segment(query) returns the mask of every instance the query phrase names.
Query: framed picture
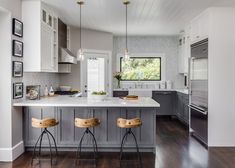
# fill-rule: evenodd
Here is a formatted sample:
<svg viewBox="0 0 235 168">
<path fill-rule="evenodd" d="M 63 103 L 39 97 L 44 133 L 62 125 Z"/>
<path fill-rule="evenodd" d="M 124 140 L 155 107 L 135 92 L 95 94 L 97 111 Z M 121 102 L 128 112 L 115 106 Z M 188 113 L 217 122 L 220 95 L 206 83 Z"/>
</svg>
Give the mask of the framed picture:
<svg viewBox="0 0 235 168">
<path fill-rule="evenodd" d="M 12 49 L 12 55 L 18 57 L 23 57 L 23 42 L 17 40 L 13 40 L 13 42 L 12 46 L 13 44 Z"/>
<path fill-rule="evenodd" d="M 23 83 L 14 83 L 13 86 L 13 99 L 16 99 L 23 98 Z"/>
<path fill-rule="evenodd" d="M 39 100 L 40 98 L 40 85 L 33 85 L 31 86 L 26 86 L 26 98 L 30 100 Z"/>
<path fill-rule="evenodd" d="M 13 77 L 23 77 L 23 62 L 15 61 L 13 61 L 13 65 L 11 66 L 13 66 L 12 70 L 13 74 Z"/>
<path fill-rule="evenodd" d="M 23 23 L 20 21 L 14 18 L 13 19 L 12 31 L 13 35 L 20 37 L 23 37 Z"/>
</svg>

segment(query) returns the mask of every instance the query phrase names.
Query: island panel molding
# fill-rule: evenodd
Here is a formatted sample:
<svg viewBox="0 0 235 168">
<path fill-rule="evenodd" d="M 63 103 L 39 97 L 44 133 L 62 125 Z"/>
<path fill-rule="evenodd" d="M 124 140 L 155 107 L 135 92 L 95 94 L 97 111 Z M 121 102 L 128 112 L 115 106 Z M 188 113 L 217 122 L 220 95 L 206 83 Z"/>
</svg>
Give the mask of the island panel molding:
<svg viewBox="0 0 235 168">
<path fill-rule="evenodd" d="M 54 118 L 59 121 L 60 124 L 56 127 L 50 128 L 49 129 L 55 137 L 57 145 L 60 150 L 76 150 L 76 148 L 83 131 L 83 129 L 75 129 L 74 122 L 75 117 L 84 118 L 88 118 L 95 117 L 101 120 L 101 125 L 91 129 L 95 136 L 96 136 L 99 149 L 99 151 L 113 151 L 118 152 L 121 144 L 121 137 L 125 134 L 125 130 L 117 127 L 116 122 L 117 118 L 128 118 L 139 117 L 143 123 L 141 127 L 133 129 L 133 131 L 136 135 L 140 150 L 146 152 L 154 152 L 155 148 L 156 136 L 155 138 L 156 124 L 155 117 L 157 108 L 97 108 L 69 107 L 25 107 L 24 110 L 24 143 L 27 151 L 28 150 L 32 149 L 37 139 L 38 135 L 40 135 L 40 130 L 34 128 L 30 126 L 32 118 L 43 118 L 47 117 L 50 118 Z M 86 136 L 83 146 L 86 151 L 92 151 L 92 142 L 90 138 Z M 131 139 L 126 141 L 126 146 L 128 151 L 135 151 L 135 143 Z M 48 143 L 44 139 L 43 144 L 44 147 L 48 147 Z"/>
</svg>

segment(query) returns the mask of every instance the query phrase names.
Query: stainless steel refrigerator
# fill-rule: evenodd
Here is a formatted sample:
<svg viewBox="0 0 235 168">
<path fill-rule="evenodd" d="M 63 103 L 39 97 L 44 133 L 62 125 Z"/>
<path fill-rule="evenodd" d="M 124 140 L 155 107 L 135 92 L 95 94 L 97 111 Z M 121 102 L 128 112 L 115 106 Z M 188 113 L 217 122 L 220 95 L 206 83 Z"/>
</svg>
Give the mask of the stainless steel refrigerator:
<svg viewBox="0 0 235 168">
<path fill-rule="evenodd" d="M 190 124 L 192 131 L 192 135 L 201 142 L 205 145 L 207 146 L 208 142 L 208 39 L 199 42 L 191 45 L 190 74 L 190 106 L 189 104 L 190 112 Z"/>
</svg>

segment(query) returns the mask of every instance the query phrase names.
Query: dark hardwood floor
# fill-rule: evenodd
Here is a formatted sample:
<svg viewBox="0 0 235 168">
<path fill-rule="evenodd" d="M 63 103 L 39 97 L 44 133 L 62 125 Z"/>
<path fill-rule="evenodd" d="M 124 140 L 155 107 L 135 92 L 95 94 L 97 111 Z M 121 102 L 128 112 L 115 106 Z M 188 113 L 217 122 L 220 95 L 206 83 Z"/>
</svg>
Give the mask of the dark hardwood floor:
<svg viewBox="0 0 235 168">
<path fill-rule="evenodd" d="M 187 130 L 182 124 L 175 120 L 158 119 L 157 130 L 157 141 L 156 164 L 156 168 L 235 168 L 235 148 L 214 148 L 206 149 L 199 143 L 193 138 L 189 135 Z"/>
<path fill-rule="evenodd" d="M 143 168 L 235 168 L 235 148 L 214 148 L 207 150 L 199 143 L 194 139 L 189 136 L 186 128 L 176 120 L 164 119 L 157 119 L 157 145 L 156 156 L 150 153 L 142 153 L 143 161 Z M 119 168 L 118 153 L 100 153 L 97 168 Z M 0 168 L 29 168 L 31 167 L 30 163 L 32 154 L 31 152 L 26 152 L 15 161 L 12 163 L 0 163 Z M 74 152 L 64 152 L 59 154 L 58 161 L 56 165 L 51 167 L 56 168 L 73 168 L 77 167 L 74 160 L 75 154 Z M 41 166 L 35 163 L 33 167 L 38 168 L 50 168 L 50 161 L 46 160 L 41 161 Z M 131 162 L 123 164 L 122 168 L 136 168 L 138 167 L 136 162 Z M 90 168 L 94 167 L 92 162 L 82 162 L 79 167 L 84 168 Z"/>
</svg>

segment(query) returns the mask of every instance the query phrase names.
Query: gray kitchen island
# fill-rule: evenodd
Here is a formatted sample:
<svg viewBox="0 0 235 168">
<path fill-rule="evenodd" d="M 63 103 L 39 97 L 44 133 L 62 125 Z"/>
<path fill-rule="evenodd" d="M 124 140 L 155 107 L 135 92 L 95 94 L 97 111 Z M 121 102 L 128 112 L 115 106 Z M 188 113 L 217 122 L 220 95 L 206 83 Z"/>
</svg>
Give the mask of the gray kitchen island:
<svg viewBox="0 0 235 168">
<path fill-rule="evenodd" d="M 67 96 L 57 96 L 53 97 L 43 98 L 40 100 L 24 100 L 13 104 L 16 107 L 23 107 L 24 118 L 23 120 L 24 144 L 27 150 L 31 150 L 42 130 L 31 127 L 31 118 L 36 118 L 40 119 L 45 118 L 54 118 L 59 121 L 59 125 L 54 128 L 49 129 L 53 134 L 55 136 L 58 147 L 60 151 L 76 150 L 79 141 L 84 130 L 74 126 L 74 121 L 75 117 L 84 118 L 98 117 L 101 121 L 101 125 L 91 130 L 96 135 L 99 151 L 105 151 L 112 152 L 119 151 L 122 137 L 126 130 L 118 128 L 115 121 L 120 117 L 129 119 L 137 117 L 141 118 L 143 123 L 141 127 L 133 130 L 137 138 L 140 149 L 143 152 L 151 152 L 155 151 L 156 133 L 156 113 L 161 104 L 148 97 L 141 97 L 137 100 L 125 100 L 118 98 L 108 97 L 103 100 L 96 100 L 84 97 L 78 98 Z M 87 151 L 92 150 L 92 142 L 88 137 L 84 142 L 84 146 Z M 134 150 L 134 144 L 132 139 L 127 139 L 126 144 L 128 151 Z M 48 144 L 44 138 L 42 147 L 47 147 Z"/>
</svg>

